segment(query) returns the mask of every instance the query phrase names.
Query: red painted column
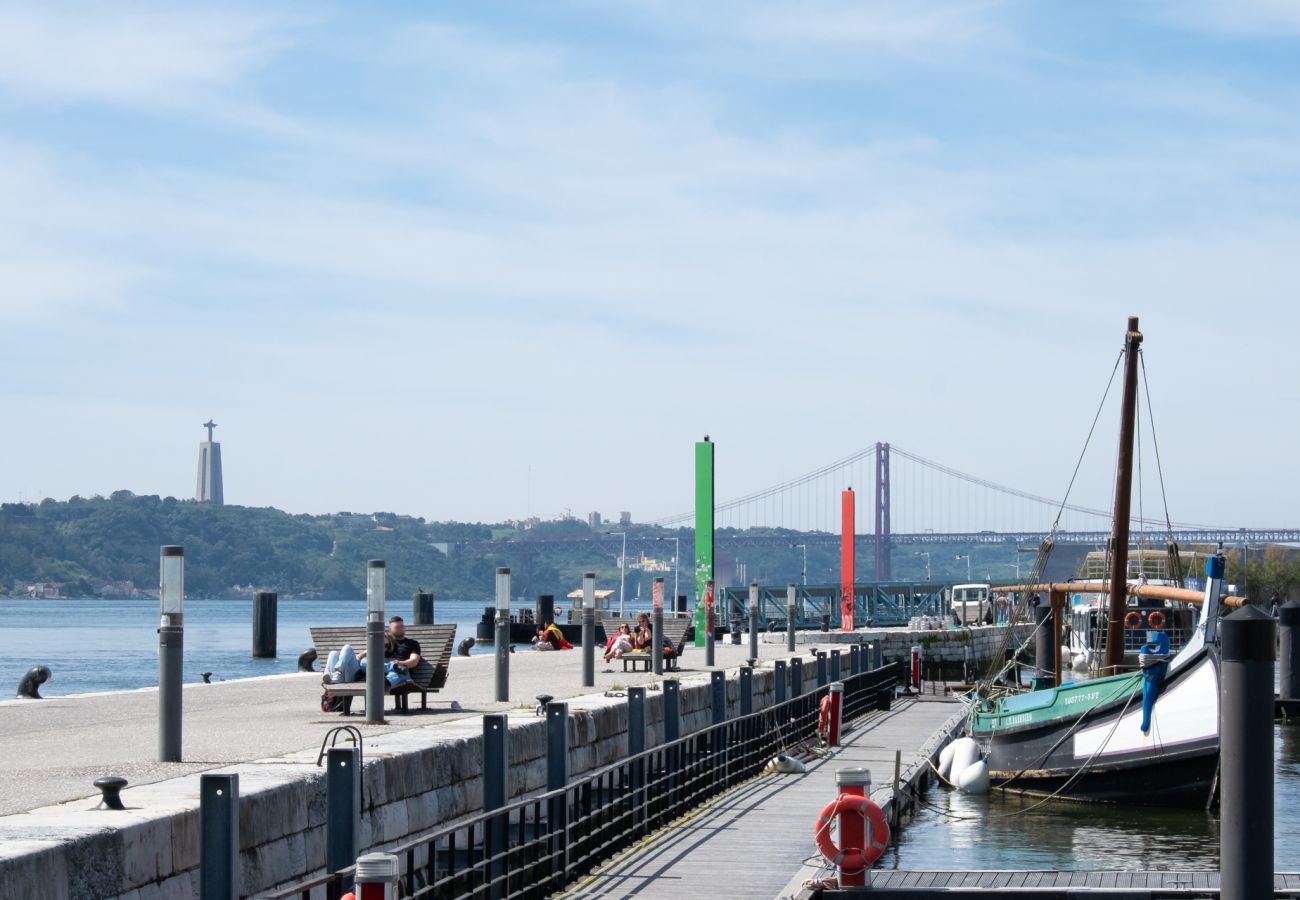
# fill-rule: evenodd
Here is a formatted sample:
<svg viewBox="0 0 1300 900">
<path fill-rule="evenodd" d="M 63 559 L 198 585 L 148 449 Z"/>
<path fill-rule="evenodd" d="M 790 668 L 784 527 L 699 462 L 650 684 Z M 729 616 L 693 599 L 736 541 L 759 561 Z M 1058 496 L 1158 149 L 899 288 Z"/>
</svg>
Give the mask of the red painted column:
<svg viewBox="0 0 1300 900">
<path fill-rule="evenodd" d="M 841 586 L 841 627 L 843 631 L 854 631 L 855 535 L 855 496 L 852 488 L 842 491 Z"/>
<path fill-rule="evenodd" d="M 864 848 L 866 843 L 866 819 L 858 812 L 845 810 L 840 813 L 838 824 L 840 848 Z M 870 784 L 870 773 L 868 769 L 855 767 L 837 770 L 836 778 L 841 795 L 864 797 Z M 841 885 L 847 887 L 862 886 L 866 885 L 866 870 L 850 871 L 841 868 L 840 875 Z"/>
</svg>

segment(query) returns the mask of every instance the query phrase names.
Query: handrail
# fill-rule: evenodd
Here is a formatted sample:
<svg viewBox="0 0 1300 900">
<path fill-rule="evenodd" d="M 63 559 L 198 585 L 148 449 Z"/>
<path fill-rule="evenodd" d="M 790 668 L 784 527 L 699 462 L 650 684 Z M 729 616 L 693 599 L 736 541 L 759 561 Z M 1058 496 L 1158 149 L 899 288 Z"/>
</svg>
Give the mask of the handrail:
<svg viewBox="0 0 1300 900">
<path fill-rule="evenodd" d="M 1064 582 L 1018 585 L 1000 585 L 990 587 L 990 592 L 1022 593 L 1026 592 L 1105 593 L 1109 592 L 1109 584 L 1097 581 L 1086 582 Z M 1127 585 L 1127 595 L 1142 598 L 1161 599 L 1198 605 L 1203 604 L 1205 595 L 1201 591 L 1170 586 L 1140 583 Z M 1223 595 L 1219 602 L 1225 606 L 1238 607 L 1248 604 L 1248 599 L 1234 595 Z"/>
<path fill-rule="evenodd" d="M 402 900 L 447 896 L 494 897 L 546 897 L 608 857 L 695 809 L 716 795 L 756 775 L 778 753 L 815 740 L 818 705 L 827 688 L 820 687 L 779 704 L 705 728 L 585 774 L 562 788 L 533 794 L 404 841 L 386 850 L 402 859 Z M 890 697 L 903 671 L 898 662 L 844 678 L 844 720 L 860 718 Z M 268 896 L 274 900 L 309 897 L 311 888 L 324 885 L 332 897 L 342 885 L 345 873 L 331 873 Z"/>
</svg>

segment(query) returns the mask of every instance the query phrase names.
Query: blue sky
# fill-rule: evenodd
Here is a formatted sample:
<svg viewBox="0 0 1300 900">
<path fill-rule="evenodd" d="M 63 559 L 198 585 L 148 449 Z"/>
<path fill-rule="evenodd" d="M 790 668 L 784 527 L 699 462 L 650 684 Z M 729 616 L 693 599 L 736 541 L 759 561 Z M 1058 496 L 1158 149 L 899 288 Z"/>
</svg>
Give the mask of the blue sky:
<svg viewBox="0 0 1300 900">
<path fill-rule="evenodd" d="M 883 440 L 1001 483 L 1053 497 L 1062 491 L 1121 340 L 1126 315 L 1140 314 L 1174 519 L 1228 525 L 1295 525 L 1300 492 L 1291 473 L 1300 389 L 1292 361 L 1297 334 L 1300 4 L 1271 0 L 1142 3 L 884 2 L 91 5 L 0 3 L 0 410 L 0 499 L 112 492 L 190 495 L 200 422 L 214 416 L 226 458 L 227 501 L 309 512 L 376 509 L 473 520 L 596 509 L 648 519 L 690 507 L 691 443 L 708 431 L 719 443 L 719 493 L 742 494 Z M 1112 436 L 1076 499 L 1108 504 Z"/>
</svg>

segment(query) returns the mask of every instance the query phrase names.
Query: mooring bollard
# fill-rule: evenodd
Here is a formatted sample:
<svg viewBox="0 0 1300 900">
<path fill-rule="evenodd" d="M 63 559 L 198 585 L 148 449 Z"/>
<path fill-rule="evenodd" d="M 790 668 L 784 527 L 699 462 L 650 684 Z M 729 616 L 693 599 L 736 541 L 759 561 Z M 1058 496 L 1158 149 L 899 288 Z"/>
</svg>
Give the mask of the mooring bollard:
<svg viewBox="0 0 1300 900">
<path fill-rule="evenodd" d="M 678 679 L 665 679 L 662 684 L 664 717 L 663 726 L 664 742 L 669 743 L 679 739 L 681 726 L 680 707 L 680 683 Z"/>
<path fill-rule="evenodd" d="M 754 671 L 751 666 L 742 666 L 739 673 L 739 698 L 740 714 L 745 717 L 753 712 L 753 675 Z"/>
<path fill-rule="evenodd" d="M 1300 623 L 1300 601 L 1291 600 L 1280 606 L 1278 619 L 1279 653 L 1279 700 L 1300 700 L 1300 641 L 1296 640 L 1295 629 Z"/>
<path fill-rule="evenodd" d="M 787 652 L 794 652 L 796 643 L 797 611 L 797 586 L 792 583 L 787 586 Z"/>
<path fill-rule="evenodd" d="M 44 665 L 32 667 L 21 679 L 17 688 L 16 699 L 42 699 L 38 688 L 52 678 L 52 671 Z"/>
<path fill-rule="evenodd" d="M 253 597 L 252 638 L 252 657 L 257 658 L 275 658 L 277 654 L 277 610 L 278 594 L 274 592 L 255 592 Z"/>
<path fill-rule="evenodd" d="M 822 613 L 820 629 L 823 633 L 829 632 L 830 628 L 830 620 L 831 618 L 829 613 Z"/>
<path fill-rule="evenodd" d="M 790 696 L 792 699 L 801 696 L 803 692 L 804 684 L 802 658 L 796 657 L 790 661 Z"/>
<path fill-rule="evenodd" d="M 118 776 L 103 776 L 94 780 L 93 785 L 101 791 L 101 801 L 94 809 L 99 810 L 107 810 L 120 811 L 126 809 L 119 792 L 128 785 L 128 779 Z"/>
<path fill-rule="evenodd" d="M 496 569 L 495 598 L 495 698 L 497 702 L 508 702 L 509 698 L 510 611 L 511 585 L 511 570 L 505 566 Z"/>
<path fill-rule="evenodd" d="M 787 698 L 787 663 L 783 660 L 778 660 L 773 663 L 774 679 L 774 704 L 778 705 L 785 702 Z"/>
<path fill-rule="evenodd" d="M 336 872 L 349 866 L 355 861 L 360 851 L 361 801 L 361 755 L 359 747 L 330 747 L 327 752 L 327 809 L 325 843 L 325 863 L 327 871 Z"/>
<path fill-rule="evenodd" d="M 1254 606 L 1244 606 L 1221 620 L 1221 690 L 1220 715 L 1221 763 L 1220 786 L 1220 896 L 1225 900 L 1247 900 L 1272 896 L 1274 885 L 1274 776 L 1273 693 L 1275 641 L 1275 623 L 1271 616 Z"/>
<path fill-rule="evenodd" d="M 828 685 L 826 717 L 826 725 L 824 731 L 828 745 L 832 747 L 839 746 L 843 703 L 844 683 L 836 681 Z"/>
<path fill-rule="evenodd" d="M 545 625 L 546 623 L 554 621 L 554 595 L 547 594 L 537 595 L 535 603 L 535 617 L 537 625 Z"/>
<path fill-rule="evenodd" d="M 182 546 L 168 545 L 160 548 L 160 626 L 158 630 L 159 640 L 159 760 L 163 762 L 182 762 L 183 659 L 184 550 Z"/>
<path fill-rule="evenodd" d="M 594 687 L 596 641 L 595 632 L 595 573 L 589 572 L 583 576 L 583 604 L 581 612 L 583 663 L 582 667 L 583 687 Z"/>
<path fill-rule="evenodd" d="M 384 724 L 384 704 L 386 677 L 383 663 L 384 657 L 384 616 L 386 600 L 386 564 L 384 560 L 372 559 L 367 563 L 367 598 L 366 673 L 365 692 L 366 722 L 372 724 Z"/>
<path fill-rule="evenodd" d="M 356 859 L 355 878 L 357 889 L 356 900 L 397 900 L 400 874 L 400 861 L 396 855 L 376 852 L 363 855 Z"/>
<path fill-rule="evenodd" d="M 847 811 L 841 811 L 839 819 L 839 830 L 841 845 L 845 848 L 866 848 L 869 842 L 867 817 Z M 838 770 L 835 778 L 842 796 L 869 798 L 871 787 L 871 774 L 869 769 L 862 767 L 846 767 Z M 856 887 L 865 886 L 867 867 L 863 865 L 851 869 L 842 866 L 840 876 L 841 885 L 847 887 Z"/>
<path fill-rule="evenodd" d="M 823 687 L 829 683 L 827 659 L 827 655 L 825 651 L 818 651 L 816 659 L 816 671 L 817 687 Z"/>
<path fill-rule="evenodd" d="M 413 625 L 434 625 L 434 595 L 430 592 L 425 592 L 417 589 L 413 596 Z"/>
<path fill-rule="evenodd" d="M 297 663 L 297 670 L 300 672 L 310 672 L 314 671 L 314 663 L 318 657 L 317 651 L 313 647 L 299 655 Z"/>
<path fill-rule="evenodd" d="M 238 900 L 240 892 L 238 860 L 239 850 L 239 833 L 238 774 L 201 774 L 200 779 L 200 900 Z"/>
</svg>

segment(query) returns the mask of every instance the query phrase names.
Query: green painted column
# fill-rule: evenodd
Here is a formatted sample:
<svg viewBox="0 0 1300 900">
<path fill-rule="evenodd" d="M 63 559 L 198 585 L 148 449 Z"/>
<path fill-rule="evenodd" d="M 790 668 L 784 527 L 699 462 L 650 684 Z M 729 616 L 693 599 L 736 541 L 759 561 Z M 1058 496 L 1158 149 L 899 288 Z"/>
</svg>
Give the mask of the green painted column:
<svg viewBox="0 0 1300 900">
<path fill-rule="evenodd" d="M 706 590 L 708 583 L 714 580 L 714 446 L 706 436 L 704 440 L 695 444 L 695 578 L 696 596 L 695 619 L 695 646 L 704 646 L 707 631 L 705 605 Z"/>
</svg>

